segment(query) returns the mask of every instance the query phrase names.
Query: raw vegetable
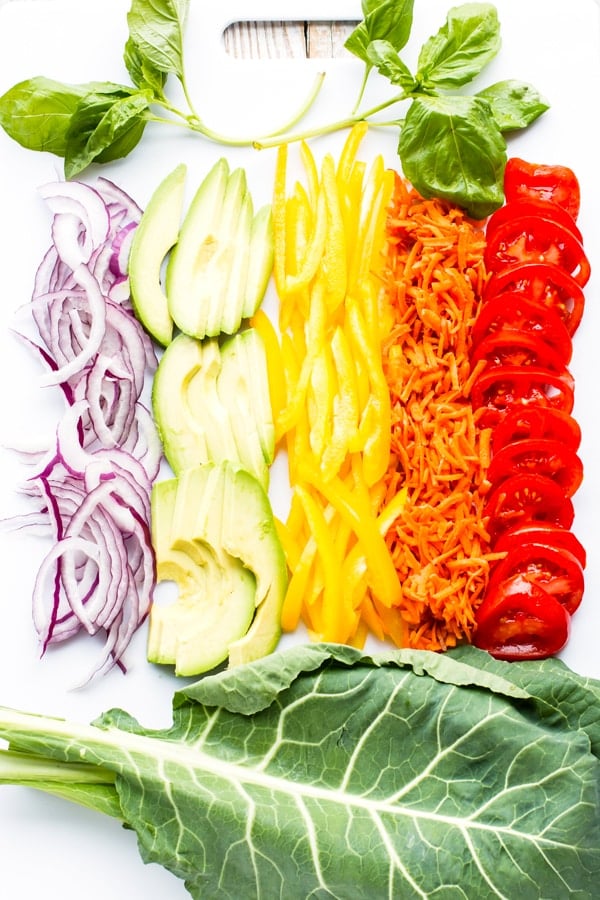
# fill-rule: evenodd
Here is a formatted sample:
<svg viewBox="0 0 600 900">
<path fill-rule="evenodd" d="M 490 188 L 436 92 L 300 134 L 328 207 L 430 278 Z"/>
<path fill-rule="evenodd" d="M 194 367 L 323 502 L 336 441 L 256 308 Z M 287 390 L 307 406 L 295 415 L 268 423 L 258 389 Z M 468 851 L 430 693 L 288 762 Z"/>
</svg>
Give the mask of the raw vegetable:
<svg viewBox="0 0 600 900">
<path fill-rule="evenodd" d="M 133 307 L 136 315 L 152 338 L 165 347 L 169 344 L 173 335 L 173 321 L 168 309 L 168 301 L 163 284 L 162 273 L 164 262 L 179 236 L 187 169 L 184 164 L 180 164 L 165 177 L 153 192 L 141 216 L 139 224 L 133 235 L 128 261 L 128 273 Z"/>
<path fill-rule="evenodd" d="M 267 489 L 275 448 L 275 429 L 269 402 L 269 389 L 265 349 L 259 333 L 250 327 L 224 339 L 210 338 L 200 341 L 185 334 L 178 334 L 163 353 L 154 376 L 152 388 L 152 407 L 155 420 L 163 445 L 165 456 L 176 475 L 201 463 L 229 461 L 249 471 Z"/>
<path fill-rule="evenodd" d="M 362 643 L 367 633 L 362 609 L 372 595 L 386 609 L 399 602 L 400 584 L 382 535 L 402 504 L 401 494 L 386 507 L 381 482 L 389 460 L 390 428 L 389 396 L 382 369 L 381 346 L 386 327 L 378 297 L 383 260 L 381 249 L 384 221 L 393 183 L 393 172 L 385 170 L 381 156 L 375 159 L 369 171 L 356 154 L 367 129 L 364 123 L 351 131 L 336 166 L 328 154 L 319 167 L 307 144 L 299 147 L 307 182 L 287 187 L 288 153 L 285 145 L 279 150 L 273 204 L 275 255 L 274 270 L 279 299 L 280 371 L 271 372 L 272 381 L 285 385 L 285 398 L 276 418 L 276 439 L 286 449 L 292 494 L 290 511 L 281 531 L 291 576 L 283 611 L 283 628 L 292 631 L 301 619 L 317 639 Z M 398 633 L 404 631 L 400 617 L 395 616 Z"/>
<path fill-rule="evenodd" d="M 383 284 L 392 320 L 383 345 L 384 370 L 391 397 L 392 457 L 385 477 L 387 498 L 402 488 L 407 491 L 406 504 L 394 524 L 387 530 L 386 539 L 402 585 L 402 596 L 396 612 L 408 623 L 408 645 L 440 651 L 472 636 L 476 609 L 485 589 L 491 560 L 483 516 L 489 458 L 489 431 L 476 427 L 471 398 L 471 386 L 481 364 L 471 365 L 469 357 L 472 325 L 478 313 L 485 276 L 483 263 L 484 235 L 460 210 L 442 200 L 425 200 L 398 176 L 384 235 L 387 241 L 385 276 Z"/>
<path fill-rule="evenodd" d="M 12 520 L 13 524 L 39 527 L 54 540 L 38 571 L 33 590 L 33 617 L 42 652 L 82 631 L 105 634 L 105 644 L 88 677 L 102 674 L 117 664 L 124 670 L 123 656 L 131 638 L 148 613 L 154 589 L 154 556 L 150 540 L 150 487 L 162 457 L 160 444 L 150 415 L 141 398 L 146 373 L 156 368 L 155 352 L 130 308 L 126 266 L 131 237 L 142 213 L 132 199 L 113 183 L 99 178 L 96 188 L 77 182 L 47 184 L 40 190 L 53 212 L 52 232 L 53 242 L 37 270 L 32 301 L 19 313 L 24 321 L 21 336 L 48 370 L 42 383 L 61 389 L 66 409 L 58 424 L 52 447 L 26 456 L 32 468 L 22 492 L 31 498 L 32 512 Z M 36 334 L 29 336 L 32 320 Z"/>
<path fill-rule="evenodd" d="M 273 238 L 270 206 L 264 206 L 255 213 L 251 194 L 248 188 L 245 170 L 239 167 L 231 172 L 227 159 L 221 158 L 207 174 L 198 188 L 184 217 L 177 240 L 167 260 L 165 286 L 169 314 L 180 331 L 199 340 L 237 332 L 243 320 L 253 315 L 262 302 L 273 265 Z"/>
<path fill-rule="evenodd" d="M 264 147 L 348 128 L 361 121 L 400 129 L 398 152 L 403 171 L 424 196 L 442 196 L 467 208 L 472 216 L 482 218 L 501 205 L 506 149 L 505 134 L 528 126 L 549 107 L 534 87 L 517 80 L 502 80 L 467 96 L 463 90 L 499 52 L 500 28 L 495 6 L 485 3 L 468 3 L 450 9 L 445 23 L 421 48 L 414 74 L 399 55 L 411 37 L 414 0 L 362 0 L 363 20 L 348 39 L 346 47 L 364 63 L 365 79 L 354 110 L 347 116 L 300 134 L 291 132 L 294 125 L 312 106 L 322 82 L 322 75 L 300 111 L 272 136 L 256 135 L 238 139 L 214 132 L 203 122 L 194 105 L 186 79 L 184 39 L 189 0 L 133 0 L 128 15 L 129 36 L 123 54 L 132 85 L 101 82 L 66 84 L 41 76 L 17 83 L 0 98 L 0 124 L 12 138 L 29 149 L 46 150 L 65 158 L 65 176 L 74 178 L 93 162 L 104 163 L 125 156 L 137 146 L 149 121 L 182 126 L 222 144 Z M 389 80 L 394 89 L 390 98 L 368 109 L 360 109 L 364 88 L 373 70 Z M 178 79 L 188 109 L 180 110 L 168 99 L 168 76 Z M 377 114 L 394 107 L 394 120 L 385 122 Z M 408 108 L 400 114 L 398 106 L 407 102 Z"/>
<path fill-rule="evenodd" d="M 568 167 L 560 165 L 537 164 L 517 157 L 511 157 L 505 169 L 504 186 L 507 201 L 533 198 L 534 200 L 550 201 L 566 211 L 573 220 L 577 219 L 579 213 L 581 199 L 579 182 L 573 170 Z"/>
<path fill-rule="evenodd" d="M 287 583 L 287 569 L 268 496 L 258 481 L 248 472 L 225 461 L 188 467 L 178 478 L 156 482 L 152 490 L 152 534 L 157 560 L 157 579 L 176 581 L 179 590 L 177 600 L 169 605 L 153 604 L 150 613 L 147 656 L 151 662 L 174 664 L 177 675 L 196 675 L 213 669 L 228 658 L 231 665 L 252 661 L 274 650 L 281 634 L 281 609 Z"/>
<path fill-rule="evenodd" d="M 540 658 L 560 651 L 569 636 L 570 616 L 580 607 L 584 591 L 585 551 L 570 530 L 575 519 L 572 498 L 583 482 L 583 465 L 578 451 L 582 433 L 572 416 L 575 382 L 568 368 L 572 352 L 572 338 L 580 323 L 584 306 L 583 288 L 590 277 L 590 266 L 583 247 L 583 238 L 575 221 L 581 201 L 576 174 L 564 166 L 538 166 L 516 157 L 505 169 L 506 204 L 487 221 L 485 263 L 493 273 L 486 289 L 481 321 L 475 323 L 472 360 L 484 361 L 485 367 L 472 388 L 479 424 L 492 427 L 492 455 L 487 474 L 492 489 L 484 510 L 492 546 L 505 554 L 493 567 L 484 598 L 477 612 L 476 645 L 503 659 Z M 529 341 L 528 350 L 516 337 L 523 326 Z M 490 345 L 505 334 L 504 346 L 492 351 Z"/>
<path fill-rule="evenodd" d="M 10 741 L 10 749 L 0 752 L 0 781 L 39 788 L 120 818 L 137 833 L 142 860 L 159 862 L 184 881 L 191 897 L 307 897 L 318 893 L 336 898 L 455 896 L 528 898 L 594 896 L 600 873 L 600 814 L 598 792 L 600 737 L 600 684 L 578 676 L 557 660 L 507 665 L 469 647 L 442 655 L 419 651 L 403 651 L 370 657 L 348 647 L 313 645 L 279 652 L 259 662 L 203 679 L 175 694 L 172 726 L 150 731 L 120 710 L 107 711 L 92 727 L 5 709 L 0 710 L 0 736 Z M 400 747 L 405 764 L 396 764 Z"/>
</svg>

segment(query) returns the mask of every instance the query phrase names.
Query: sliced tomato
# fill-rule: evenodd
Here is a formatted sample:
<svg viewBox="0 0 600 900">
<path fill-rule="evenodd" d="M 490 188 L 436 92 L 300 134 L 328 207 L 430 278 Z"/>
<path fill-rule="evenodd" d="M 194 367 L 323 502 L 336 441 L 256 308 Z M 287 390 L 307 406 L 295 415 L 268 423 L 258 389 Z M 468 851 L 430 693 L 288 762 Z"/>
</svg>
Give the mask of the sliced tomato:
<svg viewBox="0 0 600 900">
<path fill-rule="evenodd" d="M 506 222 L 519 216 L 535 216 L 541 220 L 545 219 L 555 221 L 569 230 L 577 240 L 583 243 L 583 236 L 573 217 L 564 209 L 553 201 L 535 197 L 524 197 L 508 201 L 491 215 L 486 224 L 486 235 L 489 239 L 494 231 Z"/>
<path fill-rule="evenodd" d="M 555 408 L 571 414 L 574 403 L 574 379 L 565 367 L 559 372 L 530 366 L 500 366 L 485 369 L 474 382 L 471 392 L 471 402 L 474 410 L 481 410 L 477 419 L 483 428 L 497 425 L 503 415 L 518 406 L 534 404 L 542 408 Z"/>
<path fill-rule="evenodd" d="M 583 567 L 577 558 L 566 549 L 549 544 L 531 541 L 512 548 L 505 558 L 496 563 L 491 574 L 488 590 L 492 592 L 506 579 L 518 574 L 540 586 L 562 604 L 572 616 L 582 601 L 584 590 L 584 580 Z"/>
<path fill-rule="evenodd" d="M 476 348 L 488 335 L 496 333 L 501 330 L 509 330 L 518 334 L 526 333 L 534 337 L 540 337 L 546 344 L 550 345 L 567 366 L 572 356 L 572 341 L 568 329 L 558 313 L 552 309 L 530 299 L 524 293 L 514 292 L 505 292 L 492 297 L 483 303 L 473 325 L 471 337 L 472 347 Z"/>
<path fill-rule="evenodd" d="M 583 287 L 589 279 L 591 272 L 590 265 L 582 244 L 568 228 L 551 219 L 542 219 L 533 215 L 518 215 L 494 229 L 490 235 L 486 235 L 486 248 L 484 254 L 484 261 L 488 271 L 494 272 L 517 263 L 546 263 L 554 265 L 569 273 L 576 282 Z"/>
<path fill-rule="evenodd" d="M 579 456 L 559 440 L 552 438 L 528 438 L 509 443 L 493 454 L 486 476 L 494 487 L 510 476 L 521 472 L 544 475 L 553 479 L 561 488 L 567 497 L 572 497 L 583 481 L 583 465 Z"/>
<path fill-rule="evenodd" d="M 494 590 L 489 590 L 476 613 L 476 626 L 473 643 L 496 658 L 506 660 L 543 659 L 557 654 L 567 643 L 570 631 L 570 616 L 565 607 L 539 585 L 519 575 L 515 575 L 494 586 Z"/>
<path fill-rule="evenodd" d="M 553 309 L 562 320 L 571 337 L 577 329 L 582 319 L 585 303 L 583 289 L 570 274 L 555 265 L 540 262 L 511 264 L 493 273 L 486 284 L 483 296 L 486 302 L 500 294 L 516 292 L 525 296 L 530 300 L 547 308 Z"/>
<path fill-rule="evenodd" d="M 474 348 L 471 354 L 471 363 L 474 365 L 481 360 L 485 360 L 489 365 L 531 366 L 561 371 L 567 362 L 553 346 L 545 341 L 542 335 L 518 331 L 509 327 L 501 327 L 496 331 L 489 334 L 480 341 Z"/>
<path fill-rule="evenodd" d="M 542 523 L 530 523 L 505 531 L 494 544 L 494 552 L 508 552 L 515 549 L 528 542 L 541 543 L 565 549 L 577 558 L 584 570 L 586 566 L 586 553 L 585 549 L 573 531 L 556 526 Z"/>
<path fill-rule="evenodd" d="M 561 165 L 536 164 L 517 157 L 510 157 L 506 163 L 504 177 L 504 192 L 507 203 L 519 199 L 539 199 L 556 203 L 564 209 L 576 220 L 580 209 L 580 187 L 577 177 L 571 168 Z"/>
<path fill-rule="evenodd" d="M 492 452 L 496 453 L 504 446 L 512 442 L 527 439 L 555 439 L 573 451 L 577 451 L 581 442 L 581 428 L 575 419 L 569 414 L 561 410 L 550 407 L 539 407 L 535 405 L 527 405 L 514 408 L 501 418 L 493 430 L 491 441 Z"/>
<path fill-rule="evenodd" d="M 520 472 L 509 477 L 492 489 L 485 505 L 483 515 L 487 522 L 487 529 L 492 547 L 503 533 L 511 528 L 533 524 L 549 524 L 570 530 L 574 519 L 574 509 L 572 500 L 565 495 L 560 486 L 552 479 L 547 476 Z"/>
</svg>

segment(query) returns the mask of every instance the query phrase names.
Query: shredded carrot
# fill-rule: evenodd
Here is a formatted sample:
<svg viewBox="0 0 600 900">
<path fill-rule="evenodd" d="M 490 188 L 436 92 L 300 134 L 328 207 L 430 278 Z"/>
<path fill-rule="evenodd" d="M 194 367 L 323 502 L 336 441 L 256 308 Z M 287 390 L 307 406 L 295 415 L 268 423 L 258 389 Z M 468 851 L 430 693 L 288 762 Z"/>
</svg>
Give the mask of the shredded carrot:
<svg viewBox="0 0 600 900">
<path fill-rule="evenodd" d="M 459 210 L 440 200 L 424 200 L 398 175 L 387 225 L 387 269 L 384 288 L 394 323 L 383 349 L 384 369 L 392 402 L 391 459 L 385 478 L 390 498 L 402 487 L 407 491 L 406 504 L 385 537 L 403 586 L 399 610 L 408 625 L 408 643 L 415 648 L 442 650 L 470 637 L 474 624 L 474 613 L 486 587 L 491 559 L 483 518 L 484 499 L 487 488 L 486 471 L 489 460 L 489 432 L 476 428 L 469 398 L 470 386 L 477 373 L 469 363 L 470 336 L 486 277 L 483 263 L 484 233 Z M 381 609 L 375 607 L 385 633 L 390 631 Z"/>
</svg>

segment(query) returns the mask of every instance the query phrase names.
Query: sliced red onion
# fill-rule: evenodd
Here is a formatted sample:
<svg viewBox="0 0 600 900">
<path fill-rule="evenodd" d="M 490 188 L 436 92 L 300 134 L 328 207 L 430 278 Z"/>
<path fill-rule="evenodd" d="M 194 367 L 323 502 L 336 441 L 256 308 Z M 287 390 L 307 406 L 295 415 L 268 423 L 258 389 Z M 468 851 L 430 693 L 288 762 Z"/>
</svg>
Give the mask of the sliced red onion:
<svg viewBox="0 0 600 900">
<path fill-rule="evenodd" d="M 105 634 L 104 648 L 89 677 L 101 675 L 116 665 L 124 670 L 123 653 L 150 609 L 156 577 L 149 523 L 151 486 L 162 460 L 162 447 L 150 413 L 141 400 L 148 376 L 158 363 L 152 342 L 132 313 L 126 266 L 131 239 L 142 213 L 130 196 L 108 179 L 99 179 L 96 189 L 77 182 L 49 184 L 40 190 L 53 212 L 53 242 L 38 267 L 29 311 L 41 342 L 20 334 L 47 368 L 41 384 L 60 387 L 67 408 L 57 424 L 54 445 L 42 454 L 30 454 L 31 475 L 22 490 L 36 507 L 29 517 L 20 517 L 20 525 L 44 523 L 54 542 L 39 570 L 33 593 L 33 618 L 43 652 L 81 632 Z"/>
<path fill-rule="evenodd" d="M 110 217 L 106 204 L 100 194 L 90 186 L 80 182 L 69 181 L 67 182 L 55 182 L 44 185 L 38 191 L 54 214 L 52 229 L 55 246 L 62 261 L 74 271 L 82 264 L 88 263 L 94 250 L 98 247 L 104 245 L 109 235 Z"/>
</svg>

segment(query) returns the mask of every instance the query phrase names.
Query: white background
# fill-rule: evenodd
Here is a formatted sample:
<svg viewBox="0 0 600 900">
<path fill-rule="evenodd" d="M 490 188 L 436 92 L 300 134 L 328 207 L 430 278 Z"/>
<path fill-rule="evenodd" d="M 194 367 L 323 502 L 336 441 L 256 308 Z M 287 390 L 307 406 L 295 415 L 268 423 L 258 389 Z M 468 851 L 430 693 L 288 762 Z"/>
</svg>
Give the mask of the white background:
<svg viewBox="0 0 600 900">
<path fill-rule="evenodd" d="M 504 44 L 499 56 L 481 77 L 481 86 L 510 76 L 534 83 L 551 103 L 551 110 L 523 135 L 511 139 L 509 151 L 535 161 L 571 165 L 583 187 L 580 225 L 593 268 L 584 320 L 575 340 L 572 370 L 576 380 L 576 416 L 582 427 L 585 480 L 576 497 L 575 530 L 587 549 L 586 597 L 574 620 L 571 638 L 563 657 L 575 670 L 600 679 L 600 426 L 598 411 L 600 313 L 599 188 L 596 135 L 600 89 L 600 31 L 595 0 L 497 0 Z M 352 20 L 361 16 L 359 0 L 223 0 L 218 4 L 193 0 L 186 40 L 192 93 L 208 124 L 229 133 L 258 134 L 278 125 L 303 101 L 318 70 L 328 69 L 325 87 L 308 122 L 325 122 L 350 112 L 362 73 L 359 61 L 233 60 L 224 56 L 218 40 L 226 24 L 239 18 Z M 157 866 L 143 866 L 137 854 L 135 836 L 110 820 L 32 791 L 3 787 L 0 792 L 0 896 L 19 900 L 37 897 L 96 900 L 110 896 L 132 900 L 178 900 L 188 896 L 182 884 Z M 31 586 L 45 546 L 28 536 L 0 533 L 0 704 L 88 722 L 105 709 L 123 706 L 148 726 L 168 724 L 175 681 L 170 673 L 145 663 L 145 632 L 141 630 L 126 656 L 130 671 L 125 678 L 117 671 L 82 691 L 70 690 L 89 663 L 91 649 L 85 640 L 39 659 L 30 610 Z M 9 445 L 50 432 L 58 409 L 36 383 L 37 370 L 9 333 L 14 310 L 29 299 L 35 269 L 49 243 L 49 213 L 35 191 L 40 184 L 63 177 L 60 159 L 23 150 L 0 132 L 0 206 L 3 222 L 0 244 L 0 444 Z M 63 81 L 128 80 L 121 59 L 129 0 L 0 0 L 0 95 L 18 81 L 39 74 Z M 157 182 L 180 161 L 188 162 L 190 193 L 216 159 L 223 155 L 246 168 L 257 205 L 270 201 L 274 151 L 233 151 L 163 128 L 148 131 L 131 156 L 102 170 L 144 205 Z M 19 510 L 15 489 L 26 473 L 12 452 L 0 448 L 0 517 Z M 450 0 L 417 0 L 411 47 L 417 47 L 444 22 Z M 362 147 L 363 159 L 381 151 L 389 165 L 396 165 L 396 134 L 371 132 Z M 313 143 L 314 153 L 339 150 L 343 135 Z M 384 84 L 374 78 L 369 96 L 388 96 Z M 275 479 L 274 505 L 285 504 Z"/>
</svg>

